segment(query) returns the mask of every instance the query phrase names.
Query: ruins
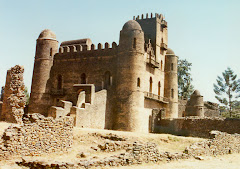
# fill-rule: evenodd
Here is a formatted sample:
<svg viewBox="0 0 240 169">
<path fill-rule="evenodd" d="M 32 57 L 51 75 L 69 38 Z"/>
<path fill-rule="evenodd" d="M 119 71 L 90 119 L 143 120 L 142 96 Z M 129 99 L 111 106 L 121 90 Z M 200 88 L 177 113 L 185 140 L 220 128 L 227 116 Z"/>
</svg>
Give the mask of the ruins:
<svg viewBox="0 0 240 169">
<path fill-rule="evenodd" d="M 107 43 L 97 45 L 97 49 L 89 38 L 65 41 L 59 45 L 55 33 L 50 30 L 46 29 L 41 32 L 37 40 L 29 108 L 24 110 L 26 105 L 25 90 L 23 79 L 24 67 L 17 65 L 7 71 L 6 83 L 1 96 L 0 105 L 0 120 L 12 123 L 3 132 L 0 142 L 0 160 L 7 160 L 13 157 L 22 157 L 22 160 L 15 162 L 20 165 L 32 168 L 83 168 L 113 166 L 122 166 L 152 162 L 177 160 L 178 159 L 199 158 L 198 155 L 219 155 L 235 153 L 239 153 L 240 127 L 240 119 L 232 119 L 220 118 L 218 104 L 209 102 L 204 102 L 203 97 L 198 90 L 194 91 L 189 100 L 178 97 L 178 91 L 177 68 L 178 58 L 172 49 L 168 48 L 168 25 L 163 15 L 155 14 L 145 17 L 136 17 L 124 24 L 120 33 L 119 44 L 113 42 L 111 46 Z M 192 144 L 183 151 L 179 153 L 160 152 L 156 143 L 146 142 L 130 141 L 127 137 L 123 137 L 116 134 L 89 133 L 85 136 L 80 132 L 74 131 L 80 128 L 87 128 L 117 130 L 147 133 L 169 133 L 178 135 L 211 138 L 205 141 Z M 86 138 L 91 137 L 91 146 L 89 152 L 93 153 L 92 158 L 81 159 L 87 156 L 85 152 L 78 153 L 73 162 L 58 161 L 26 158 L 26 156 L 37 157 L 45 154 L 58 153 L 64 154 L 73 147 L 80 144 L 86 149 Z M 110 153 L 109 157 L 100 158 L 95 156 L 101 152 Z M 172 139 L 157 140 L 165 144 Z M 109 152 L 115 152 L 114 156 Z M 95 155 L 94 151 L 99 151 Z"/>
<path fill-rule="evenodd" d="M 9 70 L 7 71 L 6 84 L 5 86 L 3 99 L 2 110 L 0 116 L 1 120 L 20 124 L 22 123 L 22 118 L 24 113 L 25 101 L 25 92 L 24 94 L 25 87 L 23 79 L 24 68 L 22 66 L 16 65 Z"/>
</svg>

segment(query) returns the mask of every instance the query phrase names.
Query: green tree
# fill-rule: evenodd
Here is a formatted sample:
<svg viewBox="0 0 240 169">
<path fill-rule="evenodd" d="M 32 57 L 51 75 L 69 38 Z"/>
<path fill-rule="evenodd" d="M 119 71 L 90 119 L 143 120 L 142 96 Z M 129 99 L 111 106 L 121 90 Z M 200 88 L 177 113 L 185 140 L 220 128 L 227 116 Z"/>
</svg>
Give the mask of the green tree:
<svg viewBox="0 0 240 169">
<path fill-rule="evenodd" d="M 236 73 L 235 75 L 232 69 L 228 67 L 222 74 L 222 77 L 218 76 L 216 80 L 218 82 L 215 84 L 213 84 L 214 88 L 214 91 L 216 95 L 215 97 L 219 102 L 225 106 L 231 118 L 233 111 L 234 103 L 237 104 L 236 99 L 240 97 L 238 93 L 240 89 L 240 80 L 238 79 Z"/>
<path fill-rule="evenodd" d="M 185 59 L 183 60 L 179 59 L 178 62 L 178 93 L 179 97 L 189 98 L 192 93 L 194 89 L 194 86 L 192 84 L 192 80 L 190 70 L 191 72 L 191 69 L 192 63 L 190 63 Z"/>
<path fill-rule="evenodd" d="M 29 100 L 30 98 L 28 90 L 26 86 L 25 87 L 25 91 L 24 89 L 25 97 L 26 105 L 30 104 L 29 103 Z"/>
</svg>

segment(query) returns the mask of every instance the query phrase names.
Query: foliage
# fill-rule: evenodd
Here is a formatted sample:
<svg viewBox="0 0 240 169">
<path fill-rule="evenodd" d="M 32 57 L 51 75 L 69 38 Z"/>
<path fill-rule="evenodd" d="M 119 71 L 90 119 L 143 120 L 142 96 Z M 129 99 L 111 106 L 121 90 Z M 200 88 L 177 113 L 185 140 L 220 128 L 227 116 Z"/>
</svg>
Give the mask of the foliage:
<svg viewBox="0 0 240 169">
<path fill-rule="evenodd" d="M 29 99 L 30 99 L 29 93 L 27 88 L 26 86 L 24 91 L 25 95 L 26 105 L 30 104 L 29 103 Z"/>
<path fill-rule="evenodd" d="M 192 93 L 194 89 L 194 86 L 192 84 L 192 80 L 190 72 L 191 70 L 192 63 L 189 63 L 186 59 L 184 60 L 179 59 L 178 62 L 178 93 L 179 97 L 189 98 Z"/>
<path fill-rule="evenodd" d="M 234 117 L 232 116 L 234 112 L 235 111 L 236 111 L 236 107 L 238 106 L 237 102 L 238 103 L 236 99 L 240 97 L 239 93 L 240 91 L 240 80 L 238 79 L 236 73 L 235 75 L 232 69 L 228 67 L 222 74 L 222 77 L 218 76 L 216 80 L 217 82 L 217 84 L 213 84 L 214 88 L 214 91 L 216 95 L 215 97 L 225 108 L 229 114 L 230 117 Z M 235 109 L 233 109 L 234 107 Z"/>
</svg>

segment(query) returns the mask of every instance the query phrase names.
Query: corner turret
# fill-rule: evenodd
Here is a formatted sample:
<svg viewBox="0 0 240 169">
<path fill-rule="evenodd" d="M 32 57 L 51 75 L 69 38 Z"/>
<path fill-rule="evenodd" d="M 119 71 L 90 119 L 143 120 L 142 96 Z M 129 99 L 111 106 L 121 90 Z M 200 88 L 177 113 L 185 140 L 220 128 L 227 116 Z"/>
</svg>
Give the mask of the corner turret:
<svg viewBox="0 0 240 169">
<path fill-rule="evenodd" d="M 142 87 L 140 87 L 140 78 L 142 78 L 144 74 L 145 70 L 144 53 L 145 53 L 144 46 L 145 41 L 144 38 L 144 33 L 139 23 L 133 20 L 131 20 L 125 23 L 120 33 L 119 51 L 118 55 L 117 66 L 117 70 L 116 100 L 116 121 L 114 129 L 119 130 L 131 131 L 138 132 L 148 132 L 148 128 L 147 124 L 143 123 L 144 103 L 144 95 Z"/>
<path fill-rule="evenodd" d="M 29 107 L 29 113 L 40 113 L 44 115 L 47 115 L 47 108 L 50 103 L 50 95 L 48 90 L 47 92 L 47 87 L 50 76 L 50 71 L 53 64 L 53 59 L 56 52 L 57 54 L 58 46 L 58 40 L 57 42 L 55 33 L 48 29 L 44 29 L 40 34 L 37 40 L 34 67 L 32 80 L 31 91 Z"/>
<path fill-rule="evenodd" d="M 165 86 L 164 91 L 165 97 L 169 98 L 169 107 L 167 108 L 166 117 L 171 118 L 177 118 L 178 116 L 178 85 L 177 68 L 178 58 L 175 54 L 172 49 L 168 48 L 165 59 Z"/>
</svg>

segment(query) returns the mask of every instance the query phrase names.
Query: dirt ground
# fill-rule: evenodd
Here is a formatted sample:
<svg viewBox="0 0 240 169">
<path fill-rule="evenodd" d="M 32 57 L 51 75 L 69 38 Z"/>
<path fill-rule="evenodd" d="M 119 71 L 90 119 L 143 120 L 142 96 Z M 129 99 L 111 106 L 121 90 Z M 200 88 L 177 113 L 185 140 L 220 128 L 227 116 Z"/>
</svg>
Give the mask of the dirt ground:
<svg viewBox="0 0 240 169">
<path fill-rule="evenodd" d="M 43 155 L 39 157 L 32 158 L 41 159 L 49 159 L 59 161 L 69 162 L 73 162 L 80 159 L 76 158 L 78 153 L 83 152 L 87 152 L 90 154 L 88 158 L 95 156 L 103 157 L 113 155 L 113 153 L 120 153 L 118 152 L 97 152 L 92 149 L 91 150 L 91 146 L 96 146 L 107 140 L 103 137 L 111 134 L 126 139 L 131 142 L 133 141 L 146 142 L 153 142 L 157 144 L 160 152 L 166 152 L 164 151 L 173 152 L 181 152 L 188 146 L 193 143 L 205 140 L 201 138 L 188 137 L 176 136 L 168 134 L 161 134 L 139 133 L 126 132 L 118 131 L 106 130 L 90 129 L 74 128 L 74 139 L 72 149 L 67 153 L 52 153 L 47 155 Z M 160 162 L 156 164 L 151 163 L 147 164 L 138 165 L 121 167 L 110 167 L 113 169 L 117 168 L 122 169 L 153 169 L 164 168 L 171 169 L 175 168 L 194 169 L 198 169 L 202 168 L 209 169 L 218 168 L 231 169 L 240 168 L 240 154 L 231 154 L 223 156 L 215 157 L 204 157 L 204 160 L 200 160 L 192 159 L 183 160 L 167 162 Z M 14 163 L 14 158 L 13 161 L 0 161 L 0 169 L 26 169 L 26 167 L 20 167 Z M 8 123 L 4 123 L 0 122 L 0 135 L 10 124 Z"/>
</svg>

